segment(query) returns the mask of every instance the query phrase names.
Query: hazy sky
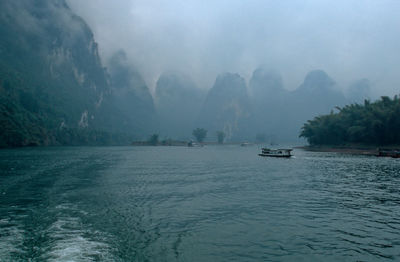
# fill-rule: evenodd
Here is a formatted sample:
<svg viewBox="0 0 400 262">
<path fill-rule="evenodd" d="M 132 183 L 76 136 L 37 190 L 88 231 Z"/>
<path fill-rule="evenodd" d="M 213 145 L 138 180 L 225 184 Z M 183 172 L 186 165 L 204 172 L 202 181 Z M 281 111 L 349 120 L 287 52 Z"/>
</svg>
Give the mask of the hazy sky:
<svg viewBox="0 0 400 262">
<path fill-rule="evenodd" d="M 308 71 L 315 69 L 323 69 L 343 88 L 353 81 L 365 77 L 370 79 L 375 95 L 400 93 L 400 1 L 370 0 L 345 0 L 341 1 L 305 0 L 192 0 L 67 0 L 72 9 L 84 18 L 92 29 L 99 44 L 103 60 L 120 48 L 124 49 L 133 63 L 143 75 L 152 90 L 158 77 L 163 72 L 172 70 L 181 71 L 193 77 L 200 87 L 210 88 L 220 72 L 237 72 L 248 80 L 256 67 L 262 64 L 270 68 L 274 68 L 281 72 L 286 89 L 294 89 L 300 85 Z"/>
</svg>

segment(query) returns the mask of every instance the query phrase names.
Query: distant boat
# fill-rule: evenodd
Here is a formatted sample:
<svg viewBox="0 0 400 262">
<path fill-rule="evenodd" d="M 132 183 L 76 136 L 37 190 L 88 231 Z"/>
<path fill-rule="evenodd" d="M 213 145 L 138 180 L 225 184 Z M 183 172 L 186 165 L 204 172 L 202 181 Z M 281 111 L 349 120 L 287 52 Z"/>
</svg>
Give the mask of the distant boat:
<svg viewBox="0 0 400 262">
<path fill-rule="evenodd" d="M 400 158 L 400 150 L 398 149 L 383 149 L 379 148 L 378 150 L 378 154 L 375 156 L 381 157 L 385 157 Z"/>
<path fill-rule="evenodd" d="M 281 157 L 288 158 L 292 156 L 291 153 L 291 151 L 294 149 L 276 149 L 262 148 L 262 153 L 259 154 L 259 156 L 268 157 Z"/>
<path fill-rule="evenodd" d="M 244 142 L 240 144 L 242 145 L 240 146 L 244 147 L 252 145 L 253 144 L 246 142 Z"/>
<path fill-rule="evenodd" d="M 192 141 L 190 141 L 189 143 L 188 141 L 188 145 L 187 143 L 188 147 L 201 147 L 204 145 L 197 143 L 196 143 Z"/>
</svg>

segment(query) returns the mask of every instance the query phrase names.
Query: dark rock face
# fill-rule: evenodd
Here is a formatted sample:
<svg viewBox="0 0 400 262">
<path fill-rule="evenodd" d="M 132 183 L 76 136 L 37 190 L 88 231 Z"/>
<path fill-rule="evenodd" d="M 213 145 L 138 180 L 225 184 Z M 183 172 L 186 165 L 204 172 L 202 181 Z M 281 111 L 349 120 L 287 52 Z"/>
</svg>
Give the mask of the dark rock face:
<svg viewBox="0 0 400 262">
<path fill-rule="evenodd" d="M 73 14 L 64 1 L 0 1 L 0 72 L 1 76 L 0 83 L 1 109 L 4 113 L 1 119 L 2 125 L 7 126 L 0 139 L 0 144 L 11 146 L 20 146 L 32 144 L 54 144 L 58 141 L 53 133 L 59 128 L 79 128 L 83 129 L 94 126 L 96 122 L 96 111 L 110 93 L 105 72 L 101 65 L 93 35 L 83 20 Z"/>
<path fill-rule="evenodd" d="M 126 132 L 133 132 L 138 136 L 145 137 L 147 136 L 156 130 L 156 114 L 153 99 L 145 82 L 140 74 L 133 66 L 129 64 L 125 52 L 121 50 L 114 54 L 108 62 L 108 69 L 110 74 L 112 90 L 112 99 L 113 103 L 117 108 L 122 119 L 118 127 Z"/>
<path fill-rule="evenodd" d="M 62 144 L 102 144 L 111 142 L 117 138 L 104 132 L 130 132 L 134 134 L 136 130 L 122 123 L 131 121 L 121 114 L 122 108 L 116 106 L 108 75 L 101 62 L 98 52 L 98 48 L 91 31 L 84 21 L 71 11 L 64 0 L 22 0 L 18 1 L 0 1 L 0 123 L 3 127 L 0 134 L 0 146 L 16 146 Z"/>
<path fill-rule="evenodd" d="M 346 100 L 342 93 L 337 88 L 335 82 L 323 70 L 317 70 L 309 72 L 305 78 L 304 82 L 295 90 L 290 92 L 284 89 L 280 75 L 276 72 L 259 68 L 254 71 L 250 84 L 250 88 L 252 91 L 252 103 L 254 107 L 254 129 L 257 134 L 261 134 L 266 138 L 266 142 L 295 141 L 303 123 L 317 115 L 328 113 L 337 106 L 341 106 L 345 104 Z"/>
<path fill-rule="evenodd" d="M 328 112 L 336 106 L 340 106 L 345 103 L 345 98 L 343 94 L 336 88 L 336 84 L 334 80 L 329 77 L 324 71 L 320 70 L 315 70 L 308 73 L 304 81 L 292 94 L 292 98 L 302 109 L 311 113 L 314 112 L 318 114 Z"/>
<path fill-rule="evenodd" d="M 267 141 L 273 142 L 274 138 L 280 136 L 282 139 L 281 135 L 284 130 L 285 125 L 284 121 L 287 117 L 286 101 L 288 97 L 288 91 L 283 88 L 283 83 L 282 78 L 279 73 L 273 70 L 267 70 L 261 67 L 254 71 L 251 79 L 249 85 L 252 95 L 251 99 L 252 101 L 254 113 L 254 134 L 253 139 L 256 134 L 263 135 Z"/>
<path fill-rule="evenodd" d="M 197 88 L 193 81 L 189 77 L 179 73 L 173 72 L 175 73 L 165 73 L 160 76 L 157 82 L 155 93 L 156 108 L 160 123 L 160 134 L 168 138 L 189 139 L 194 128 L 197 117 L 204 100 L 204 91 Z"/>
<path fill-rule="evenodd" d="M 318 92 L 323 91 L 331 90 L 335 84 L 335 81 L 328 76 L 324 71 L 320 70 L 316 70 L 312 71 L 307 74 L 303 83 L 298 89 L 298 91 Z"/>
<path fill-rule="evenodd" d="M 315 70 L 308 73 L 304 81 L 295 91 L 291 92 L 289 100 L 290 104 L 289 106 L 294 110 L 289 119 L 294 125 L 296 127 L 293 133 L 298 134 L 302 124 L 318 115 L 328 113 L 338 106 L 342 106 L 347 102 L 343 94 L 336 86 L 335 81 L 328 76 L 323 70 Z"/>
<path fill-rule="evenodd" d="M 217 131 L 223 131 L 227 136 L 227 140 L 233 140 L 246 139 L 249 134 L 251 126 L 251 119 L 252 111 L 244 79 L 237 74 L 225 73 L 218 76 L 213 87 L 209 90 L 198 121 L 198 126 L 208 129 L 210 134 L 213 134 Z"/>
<path fill-rule="evenodd" d="M 268 70 L 261 67 L 256 69 L 253 73 L 252 77 L 250 80 L 249 86 L 252 92 L 253 97 L 256 98 L 262 99 L 274 96 L 278 93 L 283 93 L 286 91 L 283 87 L 283 83 L 281 75 L 277 72 L 273 70 Z"/>
</svg>

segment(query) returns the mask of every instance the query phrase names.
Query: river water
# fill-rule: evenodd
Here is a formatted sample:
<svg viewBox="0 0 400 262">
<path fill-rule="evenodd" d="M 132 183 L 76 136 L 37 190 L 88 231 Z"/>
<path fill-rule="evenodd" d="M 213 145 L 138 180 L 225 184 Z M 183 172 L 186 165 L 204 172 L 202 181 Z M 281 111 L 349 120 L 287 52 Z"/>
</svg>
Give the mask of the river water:
<svg viewBox="0 0 400 262">
<path fill-rule="evenodd" d="M 353 261 L 400 260 L 400 163 L 398 159 L 311 152 L 294 150 L 295 157 L 290 159 L 262 158 L 256 154 L 261 150 L 256 146 L 249 147 L 229 146 L 209 146 L 201 148 L 171 147 L 81 147 L 18 149 L 0 151 L 0 261 Z"/>
</svg>

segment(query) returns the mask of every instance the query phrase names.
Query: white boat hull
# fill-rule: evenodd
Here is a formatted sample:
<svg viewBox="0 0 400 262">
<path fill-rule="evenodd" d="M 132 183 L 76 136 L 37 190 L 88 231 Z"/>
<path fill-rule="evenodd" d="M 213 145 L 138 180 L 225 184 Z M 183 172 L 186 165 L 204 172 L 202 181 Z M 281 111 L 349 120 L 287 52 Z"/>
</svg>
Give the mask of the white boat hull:
<svg viewBox="0 0 400 262">
<path fill-rule="evenodd" d="M 259 156 L 268 157 L 274 157 L 285 158 L 289 158 L 293 155 L 285 155 L 269 154 L 264 154 L 260 153 L 262 154 L 258 154 Z"/>
<path fill-rule="evenodd" d="M 262 152 L 258 155 L 260 156 L 267 157 L 279 157 L 288 158 L 292 156 L 291 153 L 292 149 L 276 149 L 262 148 Z"/>
</svg>

